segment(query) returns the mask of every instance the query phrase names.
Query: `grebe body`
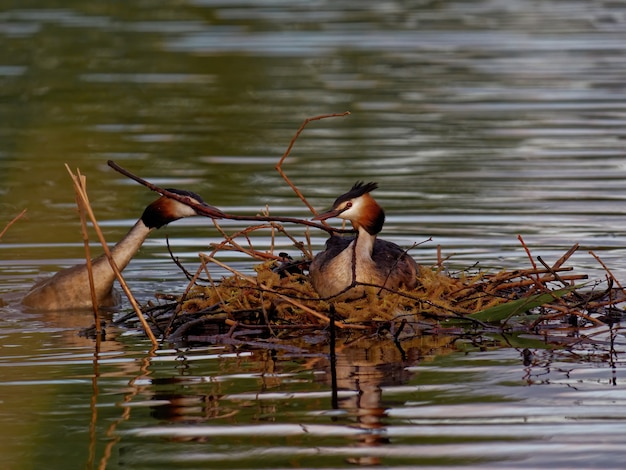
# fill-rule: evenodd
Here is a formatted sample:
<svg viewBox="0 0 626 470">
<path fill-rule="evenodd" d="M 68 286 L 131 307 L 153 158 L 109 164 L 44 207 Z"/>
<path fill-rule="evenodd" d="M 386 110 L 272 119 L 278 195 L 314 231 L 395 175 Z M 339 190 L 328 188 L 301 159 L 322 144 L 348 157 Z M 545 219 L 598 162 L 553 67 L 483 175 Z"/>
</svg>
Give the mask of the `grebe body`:
<svg viewBox="0 0 626 470">
<path fill-rule="evenodd" d="M 65 269 L 33 286 L 21 301 L 24 306 L 40 311 L 90 309 L 92 304 L 87 264 L 82 264 Z M 199 215 L 193 208 L 176 200 L 163 196 L 146 207 L 141 217 L 122 240 L 111 249 L 112 256 L 120 272 L 126 267 L 151 232 L 169 223 L 182 218 Z M 113 287 L 116 277 L 107 257 L 103 254 L 92 261 L 92 270 L 98 307 L 111 307 L 117 305 L 120 299 Z M 220 210 L 205 203 L 200 196 L 191 192 L 173 189 L 167 190 L 189 199 L 190 202 L 202 205 L 205 210 L 219 219 L 223 214 Z"/>
<path fill-rule="evenodd" d="M 376 238 L 381 230 L 385 219 L 384 211 L 371 196 L 370 192 L 377 188 L 377 184 L 357 182 L 350 191 L 337 198 L 330 210 L 315 217 L 314 220 L 324 220 L 333 217 L 349 220 L 357 231 L 357 237 L 346 238 L 334 235 L 329 238 L 324 251 L 315 256 L 310 266 L 310 276 L 313 286 L 322 298 L 331 297 L 341 293 L 342 298 L 361 297 L 364 293 L 363 286 L 356 286 L 343 293 L 347 288 L 355 283 L 364 283 L 384 287 L 389 290 L 396 290 L 402 287 L 413 290 L 417 285 L 417 262 L 395 243 Z"/>
</svg>

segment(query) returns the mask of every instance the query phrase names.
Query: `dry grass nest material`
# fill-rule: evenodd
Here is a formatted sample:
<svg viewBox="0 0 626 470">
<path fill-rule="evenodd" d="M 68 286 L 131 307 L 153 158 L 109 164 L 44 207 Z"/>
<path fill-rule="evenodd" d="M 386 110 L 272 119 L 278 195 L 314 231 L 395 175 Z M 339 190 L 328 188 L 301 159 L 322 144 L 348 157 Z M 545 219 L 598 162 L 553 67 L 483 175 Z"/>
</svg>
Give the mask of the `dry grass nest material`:
<svg viewBox="0 0 626 470">
<path fill-rule="evenodd" d="M 419 287 L 412 291 L 402 290 L 395 292 L 387 292 L 373 286 L 366 287 L 366 295 L 358 299 L 334 301 L 330 299 L 320 299 L 314 290 L 306 274 L 277 273 L 278 262 L 270 261 L 255 266 L 256 277 L 252 283 L 249 278 L 235 275 L 226 277 L 216 285 L 192 288 L 187 299 L 182 302 L 182 313 L 198 313 L 208 311 L 219 304 L 219 311 L 227 314 L 232 320 L 268 317 L 269 321 L 289 323 L 325 323 L 332 305 L 337 318 L 348 324 L 391 321 L 407 315 L 417 318 L 438 318 L 453 315 L 463 315 L 479 311 L 506 301 L 507 296 L 489 292 L 489 283 L 484 284 L 485 276 L 480 274 L 456 277 L 445 274 L 441 270 L 421 267 L 419 271 Z M 467 295 L 468 290 L 484 292 L 478 295 Z M 318 312 L 320 316 L 311 315 L 311 311 Z"/>
<path fill-rule="evenodd" d="M 161 335 L 172 340 L 189 339 L 201 342 L 213 342 L 219 336 L 221 343 L 225 337 L 274 335 L 292 338 L 308 331 L 326 329 L 332 322 L 338 331 L 365 330 L 387 330 L 396 336 L 440 332 L 446 333 L 482 329 L 538 331 L 547 328 L 580 328 L 619 321 L 623 312 L 617 305 L 626 299 L 623 291 L 610 276 L 600 282 L 580 284 L 588 277 L 583 274 L 572 274 L 572 268 L 561 266 L 578 247 L 574 246 L 554 266 L 488 273 L 477 269 L 450 273 L 442 263 L 429 267 L 421 266 L 418 273 L 419 285 L 415 290 L 383 291 L 378 287 L 366 286 L 366 296 L 358 299 L 337 301 L 319 298 L 304 272 L 291 273 L 284 269 L 285 261 L 272 260 L 256 265 L 254 277 L 232 270 L 232 275 L 200 285 L 196 279 L 192 280 L 185 294 L 176 298 L 163 297 L 167 302 L 147 306 L 144 311 L 151 320 L 153 329 Z"/>
</svg>

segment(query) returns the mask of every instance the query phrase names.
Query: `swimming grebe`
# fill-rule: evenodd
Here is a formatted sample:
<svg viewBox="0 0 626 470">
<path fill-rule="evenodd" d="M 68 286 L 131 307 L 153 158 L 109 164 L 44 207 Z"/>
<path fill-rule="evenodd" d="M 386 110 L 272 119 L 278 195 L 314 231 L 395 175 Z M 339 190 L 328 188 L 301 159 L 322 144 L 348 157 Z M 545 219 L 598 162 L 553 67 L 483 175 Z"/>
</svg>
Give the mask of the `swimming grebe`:
<svg viewBox="0 0 626 470">
<path fill-rule="evenodd" d="M 87 266 L 83 264 L 68 268 L 37 284 L 26 294 L 21 303 L 30 308 L 42 311 L 48 311 L 78 309 L 89 309 L 92 304 Z M 199 215 L 192 207 L 165 196 L 161 197 L 146 207 L 142 215 L 125 237 L 111 249 L 112 256 L 121 272 L 125 268 L 152 231 L 181 218 Z M 92 269 L 97 299 L 99 307 L 110 307 L 119 304 L 119 295 L 112 289 L 116 277 L 107 258 L 104 254 L 92 261 Z M 183 190 L 167 189 L 203 207 L 203 214 L 216 218 L 221 218 L 223 214 L 220 210 L 207 204 L 197 194 Z"/>
<path fill-rule="evenodd" d="M 417 286 L 417 274 L 418 266 L 414 259 L 400 247 L 392 242 L 377 239 L 377 235 L 382 229 L 385 219 L 384 211 L 371 196 L 370 192 L 379 186 L 375 183 L 357 182 L 350 191 L 337 198 L 329 211 L 316 216 L 313 220 L 324 220 L 333 217 L 349 220 L 358 233 L 356 238 L 345 238 L 334 235 L 329 238 L 324 251 L 315 256 L 310 266 L 310 275 L 313 286 L 319 295 L 324 298 L 337 295 L 353 284 L 353 281 L 383 286 L 394 291 L 401 287 L 412 289 Z M 362 296 L 364 291 L 363 287 L 356 287 L 349 290 L 343 298 L 353 298 Z M 389 291 L 382 290 L 383 294 Z"/>
</svg>

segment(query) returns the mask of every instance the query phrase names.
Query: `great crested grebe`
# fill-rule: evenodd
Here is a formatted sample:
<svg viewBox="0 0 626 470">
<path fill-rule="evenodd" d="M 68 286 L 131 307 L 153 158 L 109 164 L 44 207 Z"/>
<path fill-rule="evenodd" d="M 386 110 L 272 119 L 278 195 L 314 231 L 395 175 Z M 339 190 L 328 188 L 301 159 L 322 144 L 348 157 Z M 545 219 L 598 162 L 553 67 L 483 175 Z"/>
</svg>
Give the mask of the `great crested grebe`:
<svg viewBox="0 0 626 470">
<path fill-rule="evenodd" d="M 68 268 L 37 284 L 26 294 L 21 303 L 30 308 L 42 311 L 81 309 L 89 309 L 92 304 L 87 266 L 83 264 Z M 152 231 L 181 218 L 199 215 L 192 207 L 165 196 L 161 196 L 145 208 L 141 217 L 122 240 L 111 249 L 112 257 L 121 272 L 141 247 L 143 243 Z M 107 258 L 104 254 L 92 261 L 92 269 L 98 307 L 110 307 L 119 304 L 119 297 L 112 288 L 116 277 Z M 188 191 L 169 189 L 167 190 L 179 195 L 193 203 L 201 205 L 203 209 L 203 214 L 215 218 L 221 218 L 224 214 L 218 209 L 205 203 L 199 195 Z"/>
<path fill-rule="evenodd" d="M 348 192 L 337 198 L 329 211 L 316 216 L 313 220 L 324 220 L 333 217 L 349 220 L 358 232 L 356 238 L 346 238 L 334 235 L 330 237 L 326 244 L 326 249 L 315 256 L 310 266 L 310 276 L 312 284 L 319 295 L 324 298 L 336 295 L 347 289 L 354 281 L 362 283 L 373 284 L 393 290 L 403 287 L 410 289 L 416 288 L 418 266 L 414 259 L 396 244 L 376 238 L 382 228 L 385 220 L 384 211 L 369 193 L 378 187 L 377 183 L 369 183 L 357 182 Z M 363 287 L 355 287 L 347 292 L 341 298 L 352 298 L 364 295 Z"/>
</svg>

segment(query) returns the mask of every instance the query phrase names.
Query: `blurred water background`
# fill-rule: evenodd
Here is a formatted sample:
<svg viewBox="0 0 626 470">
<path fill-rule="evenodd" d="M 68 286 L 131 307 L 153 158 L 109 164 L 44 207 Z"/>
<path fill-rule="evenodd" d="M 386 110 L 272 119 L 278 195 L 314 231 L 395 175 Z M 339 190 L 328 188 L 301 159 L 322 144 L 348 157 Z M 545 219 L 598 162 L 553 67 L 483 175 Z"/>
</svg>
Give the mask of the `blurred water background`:
<svg viewBox="0 0 626 470">
<path fill-rule="evenodd" d="M 427 1 L 142 0 L 138 2 L 0 1 L 0 228 L 26 207 L 27 213 L 0 240 L 0 294 L 9 296 L 27 289 L 37 278 L 81 261 L 83 252 L 72 187 L 64 163 L 86 175 L 92 206 L 110 241 L 120 239 L 155 195 L 107 167 L 109 158 L 159 186 L 190 189 L 229 213 L 256 213 L 268 206 L 274 215 L 311 216 L 274 168 L 304 118 L 350 110 L 350 116 L 311 123 L 298 140 L 283 169 L 313 205 L 322 210 L 357 180 L 378 181 L 376 197 L 388 214 L 383 236 L 406 246 L 432 238 L 411 253 L 424 265 L 435 262 L 438 244 L 454 270 L 477 264 L 486 269 L 530 267 L 517 236 L 521 234 L 533 253 L 553 263 L 575 242 L 582 246 L 569 263 L 592 279 L 604 278 L 604 270 L 588 251 L 598 254 L 618 278 L 626 281 L 625 248 L 626 4 L 612 1 L 519 0 Z M 339 360 L 343 375 L 340 409 L 331 408 L 326 348 L 307 354 L 214 348 L 186 351 L 164 349 L 149 361 L 146 340 L 113 329 L 96 357 L 93 342 L 76 334 L 92 320 L 82 315 L 30 314 L 9 303 L 0 309 L 0 458 L 4 468 L 331 468 L 358 465 L 494 468 L 623 468 L 625 423 L 623 333 L 617 328 L 597 346 L 575 352 L 532 347 L 532 359 L 499 337 L 480 344 L 441 337 L 416 339 L 405 358 L 377 344 L 347 345 Z M 198 264 L 197 254 L 221 238 L 208 219 L 186 219 L 154 234 L 125 273 L 132 290 L 143 303 L 159 292 L 179 293 L 187 283 L 166 252 L 166 234 L 176 255 L 190 267 Z M 250 273 L 252 261 L 235 255 L 228 261 Z M 313 247 L 320 250 L 326 235 L 313 232 Z M 269 238 L 255 238 L 258 249 L 269 246 Z"/>
</svg>

